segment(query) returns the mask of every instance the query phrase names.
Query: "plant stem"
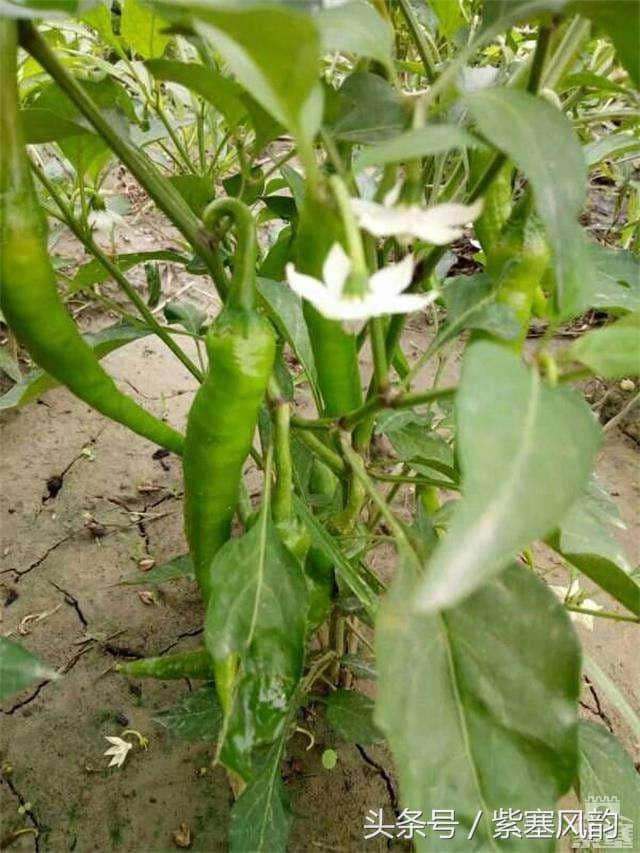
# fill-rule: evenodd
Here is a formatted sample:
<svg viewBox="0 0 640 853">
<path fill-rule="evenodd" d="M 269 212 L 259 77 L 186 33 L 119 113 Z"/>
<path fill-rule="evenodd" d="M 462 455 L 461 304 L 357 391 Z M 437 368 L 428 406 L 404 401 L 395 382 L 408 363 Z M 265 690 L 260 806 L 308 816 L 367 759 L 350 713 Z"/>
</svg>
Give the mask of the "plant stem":
<svg viewBox="0 0 640 853">
<path fill-rule="evenodd" d="M 33 172 L 51 196 L 63 215 L 64 221 L 77 238 L 96 258 L 109 273 L 136 308 L 146 323 L 174 354 L 198 381 L 202 382 L 203 374 L 164 328 L 160 325 L 151 311 L 132 285 L 119 268 L 103 251 L 95 242 L 90 232 L 82 228 L 73 215 L 71 210 L 53 184 L 39 168 L 30 160 Z"/>
<path fill-rule="evenodd" d="M 409 408 L 431 402 L 437 399 L 448 399 L 455 395 L 457 388 L 453 387 L 442 387 L 430 389 L 426 391 L 409 394 L 403 394 L 393 398 L 386 396 L 377 395 L 366 402 L 363 406 L 340 419 L 340 424 L 343 428 L 348 429 L 364 418 L 373 413 L 386 408 L 398 409 L 403 408 Z"/>
<path fill-rule="evenodd" d="M 434 82 L 437 75 L 429 54 L 427 43 L 411 5 L 410 0 L 398 0 L 400 8 L 406 21 L 421 60 L 427 80 L 430 84 Z"/>
<path fill-rule="evenodd" d="M 564 603 L 564 608 L 570 611 L 581 614 L 618 621 L 634 623 L 640 623 L 640 617 L 632 617 L 609 611 L 603 611 L 586 608 Z"/>
<path fill-rule="evenodd" d="M 333 472 L 339 476 L 344 477 L 346 467 L 344 462 L 339 455 L 325 444 L 311 432 L 307 430 L 296 430 L 296 437 L 313 453 L 330 468 Z"/>
<path fill-rule="evenodd" d="M 31 21 L 21 20 L 19 24 L 21 46 L 45 69 L 120 159 L 160 208 L 187 239 L 204 262 L 220 294 L 224 298 L 228 288 L 226 273 L 219 258 L 211 249 L 196 217 L 173 186 L 159 173 L 151 161 L 136 149 L 115 130 L 75 78 L 70 74 Z"/>
<path fill-rule="evenodd" d="M 527 89 L 529 93 L 536 94 L 539 89 L 546 57 L 547 56 L 552 30 L 550 26 L 540 26 L 535 50 L 528 82 Z"/>
<path fill-rule="evenodd" d="M 292 517 L 293 479 L 292 481 L 293 468 L 290 447 L 290 404 L 280 396 L 275 404 L 274 423 L 274 438 L 275 460 L 277 476 L 272 501 L 273 518 L 275 522 L 282 522 L 289 521 Z"/>
</svg>

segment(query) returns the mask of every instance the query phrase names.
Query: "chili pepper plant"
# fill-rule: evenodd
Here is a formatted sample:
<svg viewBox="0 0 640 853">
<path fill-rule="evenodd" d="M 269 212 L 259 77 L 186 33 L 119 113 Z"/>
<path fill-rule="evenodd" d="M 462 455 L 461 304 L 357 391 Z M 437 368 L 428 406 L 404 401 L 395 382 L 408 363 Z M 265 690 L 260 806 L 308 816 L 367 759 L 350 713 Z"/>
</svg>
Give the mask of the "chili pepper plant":
<svg viewBox="0 0 640 853">
<path fill-rule="evenodd" d="M 588 772 L 597 751 L 604 779 L 625 779 L 624 811 L 640 828 L 636 771 L 611 734 L 577 718 L 581 674 L 588 666 L 570 617 L 611 618 L 634 630 L 640 618 L 640 585 L 611 533 L 617 510 L 592 474 L 603 431 L 575 383 L 593 375 L 616 381 L 638 374 L 638 185 L 631 158 L 638 154 L 639 23 L 626 2 L 565 0 L 276 2 L 3 0 L 0 4 L 1 220 L 0 306 L 7 329 L 32 360 L 35 369 L 3 398 L 4 406 L 24 404 L 58 383 L 111 419 L 183 459 L 184 526 L 189 553 L 162 567 L 163 577 L 191 576 L 203 595 L 203 644 L 194 651 L 121 664 L 122 676 L 202 679 L 196 699 L 206 710 L 212 759 L 226 768 L 234 797 L 229 841 L 232 851 L 285 850 L 292 818 L 279 769 L 302 707 L 314 702 L 340 736 L 359 743 L 386 738 L 395 762 L 402 807 L 419 811 L 454 810 L 459 830 L 446 849 L 506 849 L 512 843 L 494 834 L 490 816 L 499 809 L 550 810 L 572 786 L 583 801 L 597 786 Z M 156 335 L 190 372 L 196 392 L 185 424 L 170 426 L 117 388 L 99 359 L 142 335 Z M 115 164 L 123 166 L 179 233 L 183 249 L 119 254 L 112 234 L 119 212 L 108 183 Z M 199 276 L 222 305 L 213 320 L 178 300 L 157 311 L 162 294 L 159 264 L 170 261 Z M 619 214 L 604 246 L 581 223 L 591 169 L 615 186 Z M 123 318 L 98 335 L 82 335 L 64 302 L 89 290 Z M 70 279 L 59 276 L 49 252 L 48 227 L 69 229 L 93 258 Z M 46 668 L 25 650 L 2 639 L 3 692 L 16 691 Z M 559 598 L 539 575 L 536 542 L 554 551 L 577 582 Z M 430 322 L 429 344 L 416 353 L 402 334 L 411 315 Z M 555 333 L 589 311 L 601 325 L 573 341 Z M 585 601 L 578 583 L 590 583 L 607 594 L 608 609 Z M 376 555 L 393 545 L 391 578 L 378 575 Z M 127 270 L 145 262 L 147 293 L 133 285 Z M 126 307 L 96 287 L 109 279 L 123 291 Z M 250 497 L 245 478 L 249 467 L 260 471 L 260 494 Z M 417 849 L 442 849 L 441 838 L 417 834 Z M 460 359 L 458 382 L 442 381 L 451 359 Z M 556 840 L 523 841 L 523 849 L 553 849 Z M 638 717 L 626 706 L 627 721 L 638 733 Z"/>
</svg>

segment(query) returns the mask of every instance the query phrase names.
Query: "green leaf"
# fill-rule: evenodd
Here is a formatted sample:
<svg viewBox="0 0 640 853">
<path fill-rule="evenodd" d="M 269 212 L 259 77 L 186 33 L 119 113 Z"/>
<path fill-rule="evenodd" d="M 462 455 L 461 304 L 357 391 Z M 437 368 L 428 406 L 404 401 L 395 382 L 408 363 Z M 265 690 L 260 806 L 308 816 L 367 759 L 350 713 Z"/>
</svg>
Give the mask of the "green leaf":
<svg viewBox="0 0 640 853">
<path fill-rule="evenodd" d="M 169 178 L 170 181 L 184 199 L 192 211 L 200 218 L 208 203 L 214 199 L 214 188 L 211 180 L 204 176 L 200 175 L 176 175 Z"/>
<path fill-rule="evenodd" d="M 96 136 L 79 121 L 75 121 L 68 119 L 51 109 L 33 107 L 20 110 L 20 115 L 26 144 L 39 144 L 54 141 L 58 141 L 65 138 L 85 134 Z"/>
<path fill-rule="evenodd" d="M 207 318 L 206 312 L 197 305 L 187 300 L 172 300 L 166 304 L 163 310 L 165 318 L 169 324 L 176 324 L 181 325 L 188 331 L 195 335 L 201 334 Z"/>
<path fill-rule="evenodd" d="M 602 161 L 633 152 L 637 155 L 640 151 L 640 140 L 632 134 L 627 132 L 620 132 L 605 136 L 600 139 L 591 142 L 583 146 L 583 152 L 588 167 L 592 167 Z"/>
<path fill-rule="evenodd" d="M 20 367 L 17 361 L 12 357 L 4 346 L 0 346 L 0 370 L 3 372 L 16 383 L 21 383 L 23 378 Z"/>
<path fill-rule="evenodd" d="M 586 70 L 564 76 L 555 88 L 558 93 L 562 93 L 573 88 L 587 88 L 594 89 L 606 92 L 613 92 L 626 95 L 629 94 L 629 89 L 617 83 L 605 76 Z"/>
<path fill-rule="evenodd" d="M 618 830 L 620 839 L 625 839 L 625 825 L 627 826 L 628 840 L 633 844 L 633 833 L 640 825 L 640 778 L 631 759 L 616 737 L 600 725 L 582 720 L 579 725 L 579 745 L 580 755 L 578 785 L 579 795 L 583 806 L 588 805 L 588 798 L 616 798 L 619 802 L 619 817 Z M 633 826 L 629 828 L 629 821 Z"/>
<path fill-rule="evenodd" d="M 593 372 L 607 379 L 616 379 L 628 376 L 634 376 L 640 374 L 640 311 L 628 315 L 614 323 L 599 329 L 592 330 L 576 340 L 568 349 L 569 357 L 584 364 Z"/>
<path fill-rule="evenodd" d="M 137 0 L 124 0 L 121 17 L 120 30 L 122 38 L 134 52 L 146 59 L 162 55 L 171 38 L 163 31 L 169 24 L 159 16 L 155 8 Z"/>
<path fill-rule="evenodd" d="M 159 585 L 171 580 L 180 579 L 195 580 L 195 572 L 190 554 L 185 554 L 176 557 L 161 565 L 157 566 L 146 572 L 141 572 L 120 582 L 121 585 L 143 586 L 152 585 Z"/>
<path fill-rule="evenodd" d="M 301 564 L 283 544 L 269 515 L 268 505 L 264 504 L 259 519 L 242 537 L 230 540 L 218 552 L 211 566 L 212 590 L 205 620 L 205 645 L 215 661 L 227 661 L 231 655 L 239 655 L 242 671 L 235 685 L 232 711 L 225 723 L 225 736 L 221 750 L 221 760 L 247 780 L 253 776 L 251 753 L 255 747 L 271 743 L 282 731 L 288 706 L 302 672 L 308 592 Z"/>
<path fill-rule="evenodd" d="M 455 480 L 457 476 L 454 467 L 454 458 L 453 449 L 440 434 L 431 429 L 428 417 L 409 411 L 386 412 L 386 417 L 381 417 L 378 422 L 378 430 L 388 437 L 399 458 L 403 461 L 412 463 L 414 467 L 420 465 L 434 467 L 439 471 L 443 471 Z"/>
<path fill-rule="evenodd" d="M 437 17 L 439 25 L 439 29 L 444 36 L 449 39 L 466 23 L 459 4 L 450 0 L 429 0 L 430 5 Z"/>
<path fill-rule="evenodd" d="M 630 705 L 625 697 L 617 686 L 611 679 L 587 653 L 583 651 L 583 669 L 590 679 L 598 685 L 609 700 L 619 712 L 633 732 L 637 740 L 640 740 L 640 719 L 637 713 Z"/>
<path fill-rule="evenodd" d="M 367 745 L 380 740 L 383 736 L 373 721 L 374 702 L 371 698 L 359 692 L 351 690 L 339 689 L 329 694 L 327 698 L 326 709 L 327 722 L 343 740 L 363 745 Z"/>
<path fill-rule="evenodd" d="M 550 545 L 587 576 L 636 615 L 640 615 L 640 587 L 631 576 L 632 568 L 611 529 L 614 526 L 623 527 L 615 505 L 593 476 L 584 490 L 563 518 L 558 530 L 548 540 Z"/>
<path fill-rule="evenodd" d="M 378 695 L 375 720 L 388 737 L 399 773 L 402 802 L 429 815 L 433 809 L 454 809 L 458 826 L 454 837 L 445 841 L 433 832 L 415 840 L 418 851 L 469 851 L 468 835 L 478 815 L 483 812 L 472 845 L 475 850 L 512 850 L 513 842 L 493 839 L 492 812 L 501 808 L 553 810 L 557 798 L 567 790 L 577 771 L 577 704 L 580 682 L 580 647 L 566 612 L 547 586 L 523 566 L 512 565 L 457 606 L 440 614 L 419 614 L 406 605 L 415 598 L 415 581 L 406 570 L 395 580 L 390 595 L 382 605 L 377 627 Z M 535 850 L 554 851 L 555 840 L 535 841 Z"/>
<path fill-rule="evenodd" d="M 213 69 L 197 63 L 185 63 L 171 60 L 156 59 L 145 62 L 148 71 L 158 80 L 168 80 L 183 85 L 204 99 L 218 110 L 225 118 L 228 124 L 232 127 L 238 124 L 247 114 L 247 108 L 242 100 L 243 92 L 242 87 L 233 80 L 220 74 Z"/>
<path fill-rule="evenodd" d="M 537 210 L 544 224 L 549 242 L 553 250 L 557 292 L 557 308 L 562 319 L 580 312 L 591 273 L 583 233 L 577 222 L 586 194 L 587 174 L 583 153 L 568 121 L 562 113 L 545 101 L 527 93 L 505 88 L 495 88 L 474 93 L 467 100 L 470 110 L 481 133 L 511 158 L 531 182 Z"/>
<path fill-rule="evenodd" d="M 282 738 L 273 744 L 261 761 L 259 768 L 244 791 L 233 805 L 229 833 L 229 853 L 285 853 L 292 818 L 288 807 L 284 785 L 280 773 L 280 764 L 284 743 Z"/>
<path fill-rule="evenodd" d="M 483 21 L 485 28 L 490 28 L 497 33 L 506 29 L 513 24 L 536 18 L 541 11 L 560 12 L 568 0 L 484 0 L 483 9 Z"/>
<path fill-rule="evenodd" d="M 368 72 L 357 72 L 346 78 L 338 93 L 338 114 L 331 120 L 329 128 L 331 133 L 337 140 L 354 143 L 373 143 L 395 136 L 405 128 L 407 119 L 402 99 L 398 92 L 382 77 Z"/>
<path fill-rule="evenodd" d="M 316 400 L 321 399 L 313 351 L 307 326 L 303 316 L 301 300 L 285 284 L 273 281 L 267 278 L 258 277 L 257 282 L 257 290 L 266 303 L 269 315 L 280 333 L 292 348 L 305 371 Z"/>
<path fill-rule="evenodd" d="M 56 387 L 60 384 L 47 373 L 39 369 L 34 369 L 0 398 L 0 411 L 22 406 L 51 389 Z M 97 333 L 88 333 L 82 336 L 92 348 L 96 356 L 100 359 L 112 351 L 149 334 L 148 329 L 130 326 L 125 323 L 117 323 Z"/>
<path fill-rule="evenodd" d="M 153 719 L 170 732 L 189 741 L 206 741 L 210 743 L 216 740 L 222 723 L 222 713 L 214 684 L 207 684 L 192 693 L 186 694 L 177 705 L 158 713 Z"/>
<path fill-rule="evenodd" d="M 111 259 L 123 273 L 139 264 L 154 260 L 162 260 L 185 264 L 189 262 L 188 258 L 176 252 L 168 250 L 156 250 L 143 252 L 123 253 Z M 105 282 L 110 278 L 110 272 L 97 258 L 79 267 L 69 287 L 67 294 L 71 296 L 88 287 Z"/>
<path fill-rule="evenodd" d="M 227 9 L 200 6 L 193 9 L 199 31 L 209 37 L 238 81 L 255 100 L 277 120 L 296 134 L 304 130 L 309 137 L 315 133 L 319 116 L 317 108 L 319 88 L 317 83 L 320 53 L 319 35 L 311 16 L 287 8 L 274 6 Z"/>
<path fill-rule="evenodd" d="M 0 700 L 20 691 L 25 687 L 36 681 L 47 681 L 56 680 L 59 676 L 55 671 L 43 663 L 34 655 L 18 644 L 0 636 Z"/>
<path fill-rule="evenodd" d="M 446 280 L 443 287 L 443 296 L 447 312 L 447 321 L 436 337 L 432 345 L 435 350 L 456 336 L 465 329 L 475 329 L 506 340 L 515 340 L 520 336 L 521 328 L 514 311 L 509 305 L 497 302 L 497 291 L 488 275 L 481 273 L 468 276 L 463 275 L 455 276 Z"/>
<path fill-rule="evenodd" d="M 0 15 L 20 19 L 26 19 L 46 17 L 57 18 L 69 15 L 76 15 L 86 6 L 90 5 L 93 0 L 0 0 Z"/>
<path fill-rule="evenodd" d="M 629 73 L 636 87 L 640 87 L 640 52 L 638 48 L 640 41 L 640 17 L 627 0 L 606 0 L 606 2 L 592 2 L 592 0 L 575 0 L 569 4 L 567 11 L 571 13 L 577 12 L 591 19 L 598 29 L 604 30 L 611 38 L 621 63 Z"/>
<path fill-rule="evenodd" d="M 358 155 L 354 165 L 354 170 L 359 171 L 372 165 L 404 162 L 448 151 L 453 148 L 482 147 L 482 142 L 461 127 L 454 125 L 434 124 L 423 128 L 412 129 L 372 147 L 366 148 Z"/>
<path fill-rule="evenodd" d="M 567 388 L 546 386 L 535 369 L 526 367 L 513 352 L 497 343 L 478 340 L 468 348 L 464 358 L 456 404 L 459 455 L 464 498 L 458 504 L 447 534 L 435 550 L 420 588 L 417 604 L 422 609 L 431 611 L 451 606 L 462 599 L 503 567 L 516 552 L 553 530 L 586 484 L 600 442 L 600 429 L 583 398 Z"/>
<path fill-rule="evenodd" d="M 320 35 L 322 48 L 326 51 L 341 51 L 375 59 L 389 68 L 394 41 L 394 31 L 389 22 L 383 19 L 371 5 L 363 0 L 353 0 L 344 4 L 322 9 L 315 18 Z"/>
<path fill-rule="evenodd" d="M 302 499 L 294 494 L 294 506 L 296 513 L 305 525 L 312 539 L 313 544 L 321 550 L 331 561 L 335 566 L 336 572 L 346 585 L 356 597 L 370 617 L 375 617 L 379 602 L 379 590 L 372 588 L 371 583 L 358 570 L 350 560 L 346 558 L 322 525 L 311 513 Z"/>
<path fill-rule="evenodd" d="M 592 280 L 591 291 L 585 295 L 584 308 L 600 308 L 617 311 L 640 311 L 640 262 L 630 251 L 612 249 L 592 242 L 588 247 L 589 260 L 595 271 Z"/>
</svg>

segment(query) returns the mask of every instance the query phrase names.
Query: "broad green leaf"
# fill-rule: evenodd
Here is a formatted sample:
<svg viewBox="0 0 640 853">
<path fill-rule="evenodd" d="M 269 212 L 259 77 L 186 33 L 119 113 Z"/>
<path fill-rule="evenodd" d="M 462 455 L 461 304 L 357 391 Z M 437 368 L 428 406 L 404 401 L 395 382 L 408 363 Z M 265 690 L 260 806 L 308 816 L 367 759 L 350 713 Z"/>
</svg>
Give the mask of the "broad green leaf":
<svg viewBox="0 0 640 853">
<path fill-rule="evenodd" d="M 283 736 L 273 744 L 262 758 L 258 770 L 232 808 L 229 835 L 229 853 L 285 853 L 292 816 L 287 803 L 285 790 L 280 771 L 280 765 L 284 741 Z"/>
<path fill-rule="evenodd" d="M 136 53 L 146 59 L 153 57 L 161 56 L 169 42 L 170 38 L 163 30 L 169 25 L 158 15 L 154 6 L 146 4 L 140 0 L 124 0 L 121 18 L 120 31 L 122 39 Z"/>
<path fill-rule="evenodd" d="M 407 115 L 400 95 L 386 80 L 379 76 L 368 72 L 357 72 L 346 78 L 338 92 L 337 115 L 333 116 L 329 126 L 331 134 L 340 141 L 365 144 L 378 142 L 398 135 L 407 125 Z"/>
<path fill-rule="evenodd" d="M 302 672 L 308 592 L 301 564 L 283 544 L 274 526 L 265 502 L 258 521 L 242 537 L 228 541 L 217 554 L 211 566 L 212 591 L 205 619 L 205 645 L 215 661 L 224 661 L 234 654 L 240 656 L 241 672 L 234 687 L 233 708 L 225 723 L 221 754 L 221 760 L 248 781 L 254 773 L 252 753 L 256 747 L 270 743 L 281 733 L 285 723 L 287 710 Z"/>
<path fill-rule="evenodd" d="M 398 768 L 402 804 L 430 815 L 433 809 L 454 809 L 458 824 L 454 837 L 445 841 L 431 830 L 425 838 L 414 837 L 418 851 L 513 850 L 513 841 L 494 839 L 493 811 L 503 808 L 552 810 L 577 772 L 577 704 L 580 682 L 580 648 L 568 616 L 549 588 L 526 568 L 514 564 L 455 607 L 440 614 L 419 614 L 406 605 L 415 598 L 415 581 L 405 569 L 394 582 L 391 593 L 381 608 L 376 637 L 379 677 L 375 721 L 387 735 Z M 521 841 L 522 849 L 555 850 L 555 840 L 535 840 L 535 848 Z M 473 842 L 467 838 L 481 811 Z"/>
<path fill-rule="evenodd" d="M 558 530 L 552 534 L 548 541 L 550 545 L 599 586 L 634 613 L 640 616 L 640 586 L 631 576 L 632 569 L 623 550 L 612 532 L 612 526 L 624 527 L 619 518 L 616 507 L 593 476 L 587 486 L 563 518 Z"/>
<path fill-rule="evenodd" d="M 358 156 L 354 165 L 355 172 L 361 170 L 369 166 L 408 161 L 448 151 L 453 148 L 482 147 L 482 142 L 461 127 L 454 125 L 434 124 L 426 127 L 409 130 L 374 146 L 364 149 Z"/>
<path fill-rule="evenodd" d="M 591 291 L 585 296 L 583 308 L 599 308 L 616 311 L 640 311 L 640 262 L 630 251 L 612 249 L 592 242 L 588 247 L 590 262 L 594 268 Z"/>
<path fill-rule="evenodd" d="M 600 442 L 600 429 L 587 404 L 577 393 L 565 388 L 546 386 L 535 369 L 526 367 L 512 351 L 494 342 L 477 341 L 467 349 L 462 366 L 461 379 L 455 402 L 463 496 L 456 509 L 447 534 L 437 547 L 420 584 L 417 607 L 429 612 L 456 604 L 507 564 L 513 554 L 554 529 L 585 486 Z"/>
<path fill-rule="evenodd" d="M 605 136 L 600 139 L 589 143 L 583 146 L 583 152 L 588 167 L 592 167 L 604 160 L 630 153 L 640 154 L 640 139 L 633 135 L 627 132 L 620 132 Z"/>
<path fill-rule="evenodd" d="M 203 175 L 193 175 L 176 175 L 169 178 L 170 181 L 184 199 L 192 211 L 200 218 L 208 203 L 214 199 L 214 189 L 212 181 Z"/>
<path fill-rule="evenodd" d="M 466 100 L 478 128 L 485 137 L 509 156 L 525 174 L 532 187 L 537 210 L 545 226 L 549 242 L 553 250 L 557 292 L 556 296 L 558 311 L 562 319 L 580 312 L 584 293 L 588 289 L 591 270 L 586 250 L 586 242 L 577 220 L 585 199 L 587 180 L 587 172 L 583 154 L 569 123 L 562 113 L 543 100 L 527 93 L 505 88 L 495 88 L 475 93 Z"/>
<path fill-rule="evenodd" d="M 18 19 L 25 19 L 46 17 L 57 18 L 76 14 L 99 0 L 0 0 L 0 17 L 5 16 Z"/>
<path fill-rule="evenodd" d="M 216 691 L 215 686 L 211 684 L 207 684 L 192 693 L 186 694 L 177 705 L 158 713 L 153 719 L 173 734 L 190 741 L 197 741 L 201 740 L 211 742 L 215 741 L 219 733 L 222 722 L 222 713 Z"/>
<path fill-rule="evenodd" d="M 52 669 L 43 663 L 34 655 L 21 646 L 4 637 L 0 637 L 0 700 L 18 692 L 35 681 L 48 681 L 58 679 L 58 674 Z"/>
<path fill-rule="evenodd" d="M 469 276 L 461 275 L 446 279 L 443 288 L 443 297 L 447 311 L 447 322 L 438 333 L 432 345 L 434 349 L 441 346 L 467 328 L 486 332 L 493 336 L 509 340 L 516 340 L 522 331 L 514 311 L 506 304 L 497 302 L 497 291 L 488 275 L 480 273 Z"/>
<path fill-rule="evenodd" d="M 593 372 L 607 379 L 615 379 L 627 376 L 634 376 L 640 374 L 640 312 L 635 312 L 605 327 L 588 332 L 574 342 L 568 350 L 568 356 L 586 366 Z"/>
<path fill-rule="evenodd" d="M 190 9 L 197 18 L 198 29 L 211 40 L 240 84 L 276 119 L 296 134 L 304 131 L 310 137 L 317 131 L 317 118 L 310 118 L 309 111 L 317 113 L 318 79 L 320 51 L 320 40 L 315 24 L 310 16 L 285 7 L 261 6 L 242 9 L 192 5 Z"/>
<path fill-rule="evenodd" d="M 97 4 L 86 10 L 83 7 L 80 20 L 97 31 L 102 38 L 108 43 L 113 44 L 115 40 L 112 27 L 111 16 L 111 4 L 110 0 L 98 0 Z"/>
<path fill-rule="evenodd" d="M 429 0 L 430 5 L 437 17 L 440 31 L 446 38 L 450 38 L 466 23 L 460 7 L 460 3 L 455 0 Z"/>
<path fill-rule="evenodd" d="M 331 727 L 344 741 L 365 745 L 381 740 L 383 736 L 373 721 L 374 702 L 371 698 L 357 691 L 340 689 L 328 694 L 326 705 L 326 711 L 327 721 Z"/>
<path fill-rule="evenodd" d="M 351 2 L 322 9 L 315 19 L 319 31 L 322 48 L 326 51 L 341 51 L 375 59 L 389 67 L 394 41 L 394 31 L 388 21 L 384 20 L 372 6 L 363 0 L 351 0 Z"/>
<path fill-rule="evenodd" d="M 195 573 L 192 560 L 189 554 L 185 554 L 176 557 L 161 565 L 157 566 L 146 572 L 141 572 L 120 582 L 123 585 L 141 586 L 154 585 L 158 585 L 171 580 L 180 579 L 195 580 Z"/>
<path fill-rule="evenodd" d="M 313 544 L 326 554 L 335 566 L 337 574 L 356 597 L 370 617 L 375 617 L 379 602 L 379 590 L 373 588 L 369 579 L 364 577 L 358 569 L 342 552 L 337 546 L 333 538 L 309 510 L 303 500 L 294 495 L 294 507 L 296 513 L 305 525 L 312 539 Z"/>
<path fill-rule="evenodd" d="M 123 273 L 139 264 L 154 260 L 172 261 L 178 263 L 187 264 L 190 259 L 178 253 L 170 250 L 158 250 L 145 252 L 123 253 L 112 259 Z M 68 289 L 68 296 L 73 295 L 86 288 L 107 281 L 110 277 L 110 272 L 97 258 L 79 267 Z"/>
<path fill-rule="evenodd" d="M 593 89 L 627 95 L 629 93 L 629 89 L 602 75 L 589 71 L 581 71 L 574 74 L 570 74 L 562 78 L 556 89 L 559 94 L 570 89 L 579 87 Z"/>
<path fill-rule="evenodd" d="M 26 144 L 41 144 L 83 134 L 94 135 L 91 130 L 84 126 L 81 122 L 67 119 L 51 109 L 33 107 L 20 110 L 20 115 Z"/>
<path fill-rule="evenodd" d="M 387 436 L 401 461 L 410 462 L 418 470 L 424 466 L 434 467 L 437 471 L 442 471 L 455 480 L 457 476 L 454 467 L 454 458 L 453 449 L 442 436 L 431 428 L 428 417 L 409 411 L 385 412 L 386 417 L 381 417 L 378 422 L 378 431 Z"/>
<path fill-rule="evenodd" d="M 0 411 L 24 405 L 51 389 L 57 387 L 60 383 L 47 373 L 39 369 L 34 369 L 0 398 Z M 112 351 L 149 334 L 147 329 L 129 326 L 125 323 L 117 323 L 97 333 L 88 333 L 82 336 L 92 348 L 96 356 L 100 359 Z"/>
<path fill-rule="evenodd" d="M 580 754 L 578 784 L 579 795 L 583 806 L 588 806 L 588 798 L 616 798 L 619 802 L 618 838 L 633 845 L 634 835 L 640 825 L 640 778 L 631 758 L 627 753 L 617 738 L 601 725 L 582 720 L 579 725 L 579 748 Z"/>
<path fill-rule="evenodd" d="M 202 97 L 223 115 L 230 126 L 236 126 L 247 114 L 247 108 L 242 100 L 243 90 L 235 81 L 201 64 L 180 62 L 171 60 L 153 59 L 145 63 L 148 70 L 156 79 L 167 80 L 180 84 Z"/>
<path fill-rule="evenodd" d="M 257 282 L 258 292 L 265 302 L 270 316 L 280 333 L 292 348 L 304 369 L 316 400 L 321 398 L 319 390 L 317 372 L 308 329 L 303 316 L 301 300 L 285 284 L 276 282 L 266 278 L 258 277 Z"/>
</svg>

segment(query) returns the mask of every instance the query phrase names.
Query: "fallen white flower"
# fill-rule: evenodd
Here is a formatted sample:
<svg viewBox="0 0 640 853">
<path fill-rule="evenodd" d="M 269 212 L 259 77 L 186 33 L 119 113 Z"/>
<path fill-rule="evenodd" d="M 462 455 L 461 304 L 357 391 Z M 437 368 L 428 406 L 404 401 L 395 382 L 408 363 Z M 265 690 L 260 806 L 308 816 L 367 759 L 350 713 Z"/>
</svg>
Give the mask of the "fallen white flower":
<svg viewBox="0 0 640 853">
<path fill-rule="evenodd" d="M 126 741 L 119 737 L 105 736 L 105 739 L 113 745 L 105 751 L 104 756 L 113 756 L 108 766 L 122 766 L 127 756 L 133 745 L 132 743 Z"/>
<path fill-rule="evenodd" d="M 349 292 L 347 285 L 352 268 L 352 263 L 340 244 L 336 242 L 329 252 L 323 266 L 323 281 L 297 271 L 292 263 L 286 265 L 286 278 L 292 290 L 301 297 L 311 302 L 320 313 L 329 319 L 351 321 L 365 321 L 372 317 L 388 314 L 407 313 L 419 310 L 434 301 L 438 294 L 434 290 L 428 294 L 405 294 L 401 293 L 410 285 L 414 268 L 414 261 L 410 254 L 400 262 L 383 268 L 373 273 L 366 283 L 362 293 Z"/>
<path fill-rule="evenodd" d="M 576 579 L 572 582 L 570 587 L 555 585 L 550 585 L 550 588 L 559 599 L 564 603 L 574 604 L 589 610 L 600 611 L 603 607 L 591 599 L 580 599 L 580 588 L 579 581 Z M 594 616 L 590 614 L 568 611 L 571 620 L 577 623 L 582 623 L 587 629 L 592 631 L 594 627 Z"/>
<path fill-rule="evenodd" d="M 385 205 L 358 198 L 351 198 L 351 206 L 360 226 L 373 235 L 379 237 L 395 236 L 401 239 L 417 238 L 434 245 L 444 245 L 458 239 L 463 233 L 464 226 L 473 221 L 480 215 L 483 205 L 482 198 L 471 205 L 456 203 L 445 203 L 424 209 L 418 205 L 406 205 L 391 206 L 394 191 L 385 198 Z"/>
</svg>

